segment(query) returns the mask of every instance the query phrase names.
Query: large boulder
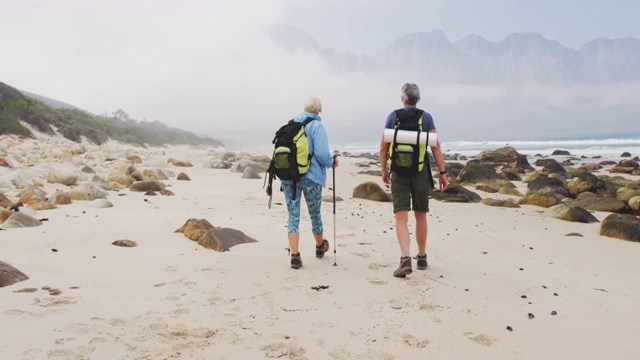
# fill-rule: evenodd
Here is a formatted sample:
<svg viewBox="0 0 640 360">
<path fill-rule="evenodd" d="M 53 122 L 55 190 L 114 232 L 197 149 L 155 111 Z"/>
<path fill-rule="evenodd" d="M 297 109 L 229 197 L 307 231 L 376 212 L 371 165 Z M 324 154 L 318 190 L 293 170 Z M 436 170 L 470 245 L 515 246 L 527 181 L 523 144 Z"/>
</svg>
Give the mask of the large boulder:
<svg viewBox="0 0 640 360">
<path fill-rule="evenodd" d="M 28 215 L 21 211 L 19 211 L 12 214 L 5 220 L 3 224 L 3 228 L 7 229 L 12 228 L 18 228 L 33 227 L 37 226 L 42 225 L 41 221 L 29 215 Z"/>
<path fill-rule="evenodd" d="M 142 192 L 146 192 L 150 190 L 153 191 L 159 191 L 163 190 L 166 186 L 165 184 L 159 181 L 155 180 L 146 180 L 144 181 L 138 181 L 133 183 L 129 188 L 130 191 Z"/>
<path fill-rule="evenodd" d="M 547 208 L 558 204 L 562 202 L 562 198 L 560 195 L 553 193 L 536 193 L 530 194 L 525 196 L 518 201 L 518 204 L 525 205 L 523 204 L 529 205 L 533 205 L 542 207 Z"/>
<path fill-rule="evenodd" d="M 519 206 L 513 199 L 502 199 L 486 198 L 479 201 L 482 203 L 489 206 L 500 207 L 516 208 L 520 208 L 520 204 Z"/>
<path fill-rule="evenodd" d="M 560 178 L 554 177 L 538 176 L 533 180 L 529 182 L 527 186 L 528 190 L 527 194 L 530 194 L 544 192 L 551 192 L 567 197 L 569 196 L 569 192 L 568 192 L 564 183 Z"/>
<path fill-rule="evenodd" d="M 590 173 L 584 173 L 576 178 L 568 182 L 566 186 L 570 196 L 574 198 L 583 192 L 588 192 L 597 193 L 598 189 L 598 185 L 599 179 L 594 175 Z"/>
<path fill-rule="evenodd" d="M 543 213 L 543 216 L 555 218 L 562 220 L 575 222 L 586 223 L 590 223 L 599 222 L 599 220 L 589 212 L 583 208 L 564 203 L 547 208 Z"/>
<path fill-rule="evenodd" d="M 97 199 L 102 199 L 107 198 L 108 194 L 107 192 L 101 189 L 98 185 L 90 183 L 84 183 L 78 185 L 71 189 L 68 193 L 69 197 L 73 200 L 85 200 L 89 201 Z"/>
<path fill-rule="evenodd" d="M 507 146 L 492 151 L 488 150 L 482 151 L 477 157 L 478 160 L 495 164 L 506 164 L 512 167 L 519 168 L 526 170 L 534 170 L 532 166 L 528 162 L 526 155 L 519 154 L 513 147 Z"/>
<path fill-rule="evenodd" d="M 47 201 L 47 195 L 46 191 L 39 187 L 35 186 L 30 186 L 22 193 L 18 201 L 24 204 L 28 205 L 40 202 Z"/>
<path fill-rule="evenodd" d="M 23 273 L 6 262 L 0 261 L 0 288 L 8 286 L 13 284 L 19 282 L 29 279 L 29 277 Z"/>
<path fill-rule="evenodd" d="M 361 184 L 354 188 L 352 196 L 353 198 L 357 198 L 376 201 L 387 202 L 391 202 L 391 196 L 384 191 L 377 183 L 370 181 Z"/>
<path fill-rule="evenodd" d="M 543 170 L 547 171 L 549 173 L 555 173 L 559 175 L 564 176 L 567 172 L 567 170 L 560 164 L 554 159 L 540 159 L 535 162 L 536 167 L 537 166 L 543 167 Z"/>
<path fill-rule="evenodd" d="M 617 199 L 612 198 L 592 197 L 587 198 L 575 199 L 566 199 L 565 202 L 573 205 L 582 207 L 588 210 L 595 211 L 599 211 L 619 213 L 627 213 L 628 211 L 627 205 L 623 202 Z"/>
<path fill-rule="evenodd" d="M 482 199 L 479 195 L 459 185 L 450 185 L 445 192 L 436 191 L 432 191 L 429 193 L 429 197 L 440 201 L 446 202 L 469 203 L 479 203 Z"/>
<path fill-rule="evenodd" d="M 183 226 L 175 231 L 183 233 L 188 238 L 207 248 L 221 252 L 227 251 L 233 246 L 239 244 L 256 242 L 258 241 L 248 236 L 241 231 L 235 229 L 227 228 L 215 227 L 205 219 L 189 219 Z"/>
<path fill-rule="evenodd" d="M 0 207 L 8 208 L 13 205 L 14 202 L 12 201 L 8 198 L 2 193 L 0 191 Z"/>
<path fill-rule="evenodd" d="M 640 219 L 635 216 L 627 214 L 611 214 L 602 221 L 599 234 L 605 236 L 631 241 L 640 242 Z"/>
<path fill-rule="evenodd" d="M 497 173 L 495 169 L 482 163 L 475 161 L 469 161 L 459 173 L 456 179 L 457 183 L 493 183 L 498 182 L 504 178 Z"/>
</svg>

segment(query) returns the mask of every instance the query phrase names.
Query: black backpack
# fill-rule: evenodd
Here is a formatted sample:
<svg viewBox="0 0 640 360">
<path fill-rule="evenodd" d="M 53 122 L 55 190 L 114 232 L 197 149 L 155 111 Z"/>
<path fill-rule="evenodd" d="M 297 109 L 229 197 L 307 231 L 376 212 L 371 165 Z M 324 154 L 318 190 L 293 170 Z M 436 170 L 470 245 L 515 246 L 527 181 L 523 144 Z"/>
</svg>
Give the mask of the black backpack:
<svg viewBox="0 0 640 360">
<path fill-rule="evenodd" d="M 422 132 L 422 117 L 423 111 L 416 108 L 410 108 L 408 109 L 400 109 L 395 111 L 396 119 L 394 127 L 394 135 L 393 140 L 389 149 L 389 167 L 391 171 L 403 175 L 411 175 L 416 174 L 422 170 L 426 164 L 428 167 L 428 156 L 425 145 L 421 147 L 419 143 L 420 136 Z M 398 130 L 412 131 L 416 133 L 416 144 L 399 144 L 397 140 Z"/>
<path fill-rule="evenodd" d="M 305 132 L 305 126 L 315 118 L 309 117 L 302 122 L 297 122 L 292 119 L 277 131 L 272 142 L 274 145 L 274 151 L 265 179 L 268 183 L 266 192 L 269 197 L 269 209 L 271 205 L 272 189 L 272 183 L 274 178 L 278 178 L 282 180 L 293 180 L 293 199 L 296 199 L 296 184 L 308 170 L 310 166 L 312 155 L 309 151 L 309 142 Z"/>
</svg>

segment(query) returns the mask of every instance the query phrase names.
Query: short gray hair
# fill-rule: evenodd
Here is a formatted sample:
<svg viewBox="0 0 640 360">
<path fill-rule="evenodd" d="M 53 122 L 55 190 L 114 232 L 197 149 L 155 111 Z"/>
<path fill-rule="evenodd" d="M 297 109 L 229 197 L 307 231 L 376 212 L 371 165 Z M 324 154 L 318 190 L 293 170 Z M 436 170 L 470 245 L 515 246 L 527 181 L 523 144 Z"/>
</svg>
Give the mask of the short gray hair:
<svg viewBox="0 0 640 360">
<path fill-rule="evenodd" d="M 401 94 L 401 99 L 405 104 L 415 106 L 420 99 L 420 92 L 419 88 L 416 84 L 412 83 L 407 83 L 402 87 Z"/>
<path fill-rule="evenodd" d="M 322 105 L 320 99 L 316 97 L 312 96 L 310 96 L 306 101 L 304 105 L 304 111 L 311 113 L 313 113 L 318 114 L 322 112 Z"/>
</svg>

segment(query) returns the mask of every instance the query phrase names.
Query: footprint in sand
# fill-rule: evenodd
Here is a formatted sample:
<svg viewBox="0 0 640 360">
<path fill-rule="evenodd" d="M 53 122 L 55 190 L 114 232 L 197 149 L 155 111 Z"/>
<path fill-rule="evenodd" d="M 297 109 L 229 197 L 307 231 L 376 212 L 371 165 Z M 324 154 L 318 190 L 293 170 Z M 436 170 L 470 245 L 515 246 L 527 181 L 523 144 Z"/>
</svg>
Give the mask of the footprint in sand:
<svg viewBox="0 0 640 360">
<path fill-rule="evenodd" d="M 388 282 L 379 278 L 370 278 L 368 279 L 369 283 L 376 285 L 386 285 L 387 283 Z"/>
<path fill-rule="evenodd" d="M 292 358 L 297 358 L 302 357 L 305 351 L 301 347 L 293 345 L 288 345 L 284 343 L 275 343 L 267 345 L 261 346 L 260 349 L 265 352 L 265 356 L 269 358 L 279 358 L 283 357 Z"/>
<path fill-rule="evenodd" d="M 372 270 L 377 270 L 381 267 L 389 267 L 389 265 L 388 263 L 384 264 L 378 263 L 372 263 L 367 267 Z"/>
<path fill-rule="evenodd" d="M 398 310 L 406 307 L 410 307 L 414 305 L 408 302 L 403 299 L 394 299 L 390 301 L 389 302 L 391 308 Z"/>
<path fill-rule="evenodd" d="M 471 332 L 467 332 L 463 334 L 469 339 L 481 345 L 486 346 L 491 346 L 492 344 L 492 338 L 487 335 L 483 334 L 481 334 L 477 335 Z"/>
<path fill-rule="evenodd" d="M 168 266 L 165 270 L 165 271 L 170 273 L 174 273 L 178 271 L 178 267 L 176 266 Z"/>
<path fill-rule="evenodd" d="M 35 304 L 42 307 L 54 307 L 68 305 L 77 303 L 75 302 L 77 301 L 70 298 L 38 298 L 34 299 Z"/>
<path fill-rule="evenodd" d="M 364 258 L 369 258 L 370 256 L 370 254 L 366 253 L 357 253 L 356 252 L 352 253 L 353 255 L 358 256 Z"/>
<path fill-rule="evenodd" d="M 429 341 L 425 339 L 420 339 L 410 334 L 409 334 L 404 333 L 401 337 L 403 342 L 408 345 L 415 348 L 424 348 L 428 345 Z"/>
</svg>

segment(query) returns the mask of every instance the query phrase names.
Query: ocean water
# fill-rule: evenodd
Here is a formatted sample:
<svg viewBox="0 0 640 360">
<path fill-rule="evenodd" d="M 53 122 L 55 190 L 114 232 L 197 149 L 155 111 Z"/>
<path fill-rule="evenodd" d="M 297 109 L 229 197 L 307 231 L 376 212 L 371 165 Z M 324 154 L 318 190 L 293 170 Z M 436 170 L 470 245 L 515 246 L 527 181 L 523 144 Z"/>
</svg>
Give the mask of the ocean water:
<svg viewBox="0 0 640 360">
<path fill-rule="evenodd" d="M 485 150 L 494 150 L 506 146 L 514 147 L 520 154 L 530 156 L 538 155 L 549 156 L 556 150 L 565 150 L 574 156 L 583 156 L 590 157 L 599 156 L 606 158 L 618 159 L 623 152 L 628 152 L 633 156 L 640 156 L 640 136 L 625 138 L 600 138 L 568 139 L 533 141 L 529 140 L 497 141 L 461 141 L 443 142 L 441 146 L 444 154 L 458 154 L 468 156 L 474 156 Z M 332 145 L 336 150 L 354 153 L 379 153 L 379 142 L 372 142 L 366 143 L 349 143 Z"/>
</svg>

